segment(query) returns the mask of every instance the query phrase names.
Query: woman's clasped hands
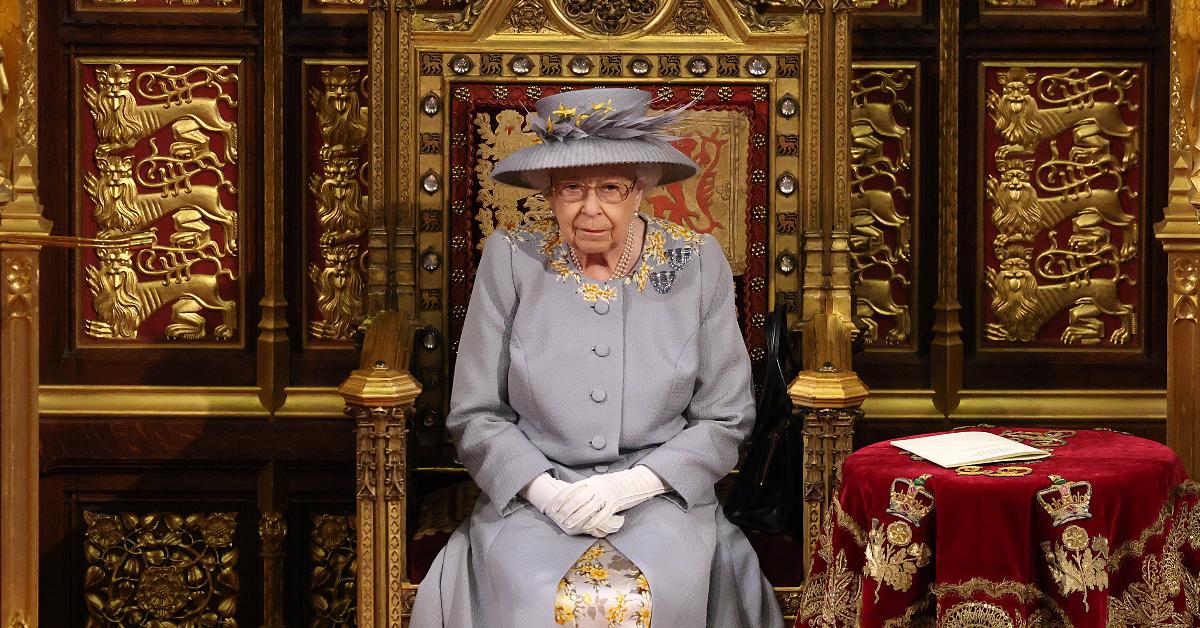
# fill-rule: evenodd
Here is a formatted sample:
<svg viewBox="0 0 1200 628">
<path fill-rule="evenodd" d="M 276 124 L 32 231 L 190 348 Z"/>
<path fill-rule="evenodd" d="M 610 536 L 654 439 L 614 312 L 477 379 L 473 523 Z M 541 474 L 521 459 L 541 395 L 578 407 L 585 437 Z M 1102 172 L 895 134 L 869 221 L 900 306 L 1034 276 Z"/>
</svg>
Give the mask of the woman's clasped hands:
<svg viewBox="0 0 1200 628">
<path fill-rule="evenodd" d="M 640 465 L 631 469 L 607 474 L 597 474 L 573 483 L 563 482 L 543 472 L 521 491 L 524 497 L 568 534 L 575 535 L 588 534 L 598 539 L 618 531 L 624 522 L 624 517 L 618 514 L 668 490 L 664 482 L 649 468 Z"/>
</svg>

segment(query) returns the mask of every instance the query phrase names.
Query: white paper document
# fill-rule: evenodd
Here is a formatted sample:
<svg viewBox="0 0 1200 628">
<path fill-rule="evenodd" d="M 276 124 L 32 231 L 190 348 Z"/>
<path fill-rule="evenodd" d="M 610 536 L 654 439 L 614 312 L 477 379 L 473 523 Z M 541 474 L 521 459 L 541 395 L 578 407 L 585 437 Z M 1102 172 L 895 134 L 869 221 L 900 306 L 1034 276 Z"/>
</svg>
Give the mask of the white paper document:
<svg viewBox="0 0 1200 628">
<path fill-rule="evenodd" d="M 1050 456 L 1050 453 L 992 433 L 973 431 L 963 431 L 938 435 L 891 441 L 892 445 L 946 468 L 953 468 L 968 465 L 1035 460 Z"/>
</svg>

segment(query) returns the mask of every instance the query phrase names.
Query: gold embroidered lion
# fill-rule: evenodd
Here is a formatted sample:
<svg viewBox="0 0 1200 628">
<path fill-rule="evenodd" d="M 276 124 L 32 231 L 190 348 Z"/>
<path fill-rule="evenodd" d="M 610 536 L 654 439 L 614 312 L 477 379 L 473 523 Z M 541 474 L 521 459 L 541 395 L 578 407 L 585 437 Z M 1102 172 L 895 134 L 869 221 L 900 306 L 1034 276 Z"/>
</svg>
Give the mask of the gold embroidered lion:
<svg viewBox="0 0 1200 628">
<path fill-rule="evenodd" d="M 358 89 L 361 73 L 360 69 L 351 69 L 340 64 L 331 70 L 322 70 L 321 74 L 325 87 L 324 91 L 312 88 L 309 95 L 312 105 L 316 109 L 320 132 L 324 142 L 321 152 L 322 159 L 335 155 L 356 154 L 364 143 L 368 128 L 368 108 L 361 106 Z"/>
<path fill-rule="evenodd" d="M 358 170 L 358 160 L 354 157 L 331 157 L 324 162 L 324 176 L 313 175 L 310 179 L 310 190 L 316 198 L 316 212 L 323 231 L 322 239 L 336 242 L 358 237 L 366 228 L 366 214 L 360 201 L 360 186 L 356 177 Z"/>
<path fill-rule="evenodd" d="M 317 292 L 317 305 L 323 320 L 310 322 L 310 332 L 314 337 L 329 340 L 345 340 L 353 335 L 355 324 L 362 312 L 363 279 L 355 265 L 358 259 L 358 245 L 323 247 L 322 253 L 326 264 L 324 268 L 310 264 L 309 276 Z"/>
<path fill-rule="evenodd" d="M 521 113 L 515 110 L 508 109 L 496 113 L 494 126 L 488 113 L 477 113 L 474 123 L 481 141 L 478 148 L 479 159 L 476 166 L 476 173 L 480 186 L 478 197 L 479 210 L 476 218 L 483 236 L 478 246 L 481 250 L 488 238 L 496 229 L 513 230 L 528 226 L 552 215 L 548 204 L 538 191 L 498 184 L 490 178 L 491 172 L 497 163 L 519 149 L 532 145 L 535 135 L 530 129 Z"/>
<path fill-rule="evenodd" d="M 1075 96 L 1060 100 L 1066 105 L 1042 110 L 1030 91 L 1030 87 L 1036 80 L 1036 76 L 1023 68 L 1013 67 L 999 77 L 999 82 L 1003 87 L 1002 94 L 992 92 L 987 99 L 987 108 L 995 123 L 996 132 L 1022 152 L 1032 152 L 1039 143 L 1056 135 L 1082 121 L 1090 119 L 1095 122 L 1101 131 L 1110 135 L 1125 138 L 1124 166 L 1128 167 L 1136 162 L 1138 154 L 1138 132 L 1136 128 L 1125 123 L 1117 103 L 1097 101 L 1091 96 L 1102 89 L 1128 89 L 1134 78 L 1127 70 L 1114 75 L 1104 72 L 1092 75 L 1110 81 L 1098 87 L 1090 85 L 1091 76 L 1085 79 L 1074 78 L 1073 71 L 1055 78 L 1072 85 L 1067 91 L 1078 92 Z M 1131 110 L 1137 105 L 1129 104 Z"/>
<path fill-rule="evenodd" d="M 84 188 L 95 204 L 93 215 L 99 228 L 98 237 L 103 238 L 126 235 L 144 230 L 152 222 L 165 215 L 185 209 L 195 210 L 205 218 L 223 225 L 227 253 L 236 252 L 238 245 L 238 214 L 225 208 L 217 186 L 194 185 L 172 192 L 140 194 L 133 177 L 131 159 L 127 157 L 101 156 L 96 159 L 99 174 L 86 173 Z"/>
<path fill-rule="evenodd" d="M 86 86 L 84 94 L 94 120 L 101 153 L 132 148 L 140 140 L 177 120 L 189 118 L 208 131 L 220 133 L 224 136 L 226 160 L 233 162 L 237 161 L 237 126 L 224 120 L 219 109 L 217 98 L 188 97 L 162 103 L 139 105 L 130 88 L 135 73 L 117 64 L 112 64 L 105 68 L 96 70 L 97 87 Z M 223 99 L 232 102 L 227 95 L 222 94 Z"/>
<path fill-rule="evenodd" d="M 1134 216 L 1124 213 L 1119 195 L 1122 190 L 1133 197 L 1134 193 L 1127 186 L 1117 190 L 1105 189 L 1091 190 L 1052 197 L 1040 197 L 1029 179 L 1030 163 L 1022 162 L 1020 166 L 1007 163 L 1001 163 L 1001 180 L 989 176 L 986 183 L 986 196 L 993 204 L 992 220 L 1003 237 L 1030 241 L 1043 230 L 1059 224 L 1064 220 L 1086 212 L 1094 213 L 1109 224 L 1123 228 L 1124 236 L 1120 252 L 1123 259 L 1137 253 L 1137 225 Z"/>
<path fill-rule="evenodd" d="M 999 323 L 988 323 L 985 330 L 988 340 L 1029 342 L 1035 340 L 1038 332 L 1050 319 L 1069 306 L 1069 324 L 1060 337 L 1064 344 L 1094 344 L 1102 340 L 1105 327 L 1099 316 L 1103 314 L 1119 317 L 1120 327 L 1113 331 L 1109 339 L 1112 344 L 1125 344 L 1134 336 L 1136 325 L 1133 308 L 1121 302 L 1118 293 L 1119 282 L 1131 280 L 1123 274 L 1113 279 L 1085 278 L 1039 287 L 1026 259 L 1014 256 L 1003 260 L 999 269 L 987 268 L 986 286 L 994 292 L 991 307 Z"/>
<path fill-rule="evenodd" d="M 199 339 L 206 335 L 206 322 L 201 312 L 205 310 L 217 310 L 223 314 L 222 323 L 216 327 L 214 334 L 217 339 L 231 339 L 237 328 L 237 303 L 220 297 L 218 279 L 223 274 L 234 279 L 231 271 L 223 269 L 214 275 L 187 275 L 161 281 L 139 281 L 133 266 L 129 249 L 99 249 L 100 265 L 86 267 L 86 280 L 93 297 L 93 305 L 99 320 L 85 320 L 85 333 L 91 337 L 133 339 L 137 337 L 138 329 L 147 318 L 167 303 L 171 303 L 171 323 L 165 327 L 165 336 L 170 339 Z"/>
</svg>

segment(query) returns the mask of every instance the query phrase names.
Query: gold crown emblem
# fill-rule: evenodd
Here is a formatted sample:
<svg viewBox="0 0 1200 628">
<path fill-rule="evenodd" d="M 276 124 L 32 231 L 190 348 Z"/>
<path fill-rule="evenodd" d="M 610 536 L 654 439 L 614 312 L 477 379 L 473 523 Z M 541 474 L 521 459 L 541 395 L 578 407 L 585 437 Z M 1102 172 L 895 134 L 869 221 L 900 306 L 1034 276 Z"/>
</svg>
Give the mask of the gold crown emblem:
<svg viewBox="0 0 1200 628">
<path fill-rule="evenodd" d="M 1051 517 L 1053 521 L 1053 525 L 1057 527 L 1072 521 L 1090 518 L 1090 501 L 1092 494 L 1092 488 L 1089 482 L 1083 481 L 1068 481 L 1059 475 L 1050 475 L 1051 486 L 1040 491 L 1036 495 L 1038 501 Z"/>
<path fill-rule="evenodd" d="M 924 486 L 932 474 L 924 474 L 914 479 L 896 478 L 892 483 L 889 504 L 886 512 L 906 520 L 919 528 L 922 519 L 934 508 L 934 496 Z"/>
</svg>

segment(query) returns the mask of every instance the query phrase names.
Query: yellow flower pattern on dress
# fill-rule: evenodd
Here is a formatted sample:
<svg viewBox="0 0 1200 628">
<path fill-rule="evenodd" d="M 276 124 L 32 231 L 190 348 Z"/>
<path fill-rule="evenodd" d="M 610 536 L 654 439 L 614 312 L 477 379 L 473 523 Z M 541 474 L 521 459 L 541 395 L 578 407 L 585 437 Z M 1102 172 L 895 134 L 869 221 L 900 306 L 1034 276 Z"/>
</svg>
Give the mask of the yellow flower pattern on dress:
<svg viewBox="0 0 1200 628">
<path fill-rule="evenodd" d="M 558 280 L 565 282 L 573 280 L 579 285 L 576 291 L 586 302 L 593 303 L 600 301 L 610 302 L 619 296 L 619 285 L 630 285 L 643 292 L 650 280 L 651 273 L 658 267 L 668 263 L 667 247 L 692 247 L 693 253 L 703 240 L 703 235 L 677 224 L 650 216 L 642 216 L 647 222 L 646 235 L 640 261 L 633 272 L 622 279 L 611 281 L 600 281 L 586 280 L 570 260 L 568 246 L 562 241 L 556 220 L 551 219 L 536 221 L 524 227 L 506 232 L 505 237 L 515 249 L 518 242 L 532 241 L 537 243 L 537 252 L 544 258 L 546 267 L 556 275 Z"/>
<path fill-rule="evenodd" d="M 651 597 L 649 584 L 642 571 L 607 541 L 602 539 L 596 542 L 585 551 L 559 582 L 554 612 L 556 624 L 573 628 L 649 628 L 651 624 Z"/>
</svg>

